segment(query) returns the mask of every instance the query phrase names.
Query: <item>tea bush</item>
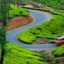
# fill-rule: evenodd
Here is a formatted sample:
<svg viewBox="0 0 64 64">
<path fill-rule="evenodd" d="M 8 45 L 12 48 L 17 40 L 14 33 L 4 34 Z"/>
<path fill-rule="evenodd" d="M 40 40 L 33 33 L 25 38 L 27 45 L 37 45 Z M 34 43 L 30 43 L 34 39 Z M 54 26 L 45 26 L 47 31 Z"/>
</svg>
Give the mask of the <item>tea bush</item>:
<svg viewBox="0 0 64 64">
<path fill-rule="evenodd" d="M 29 43 L 34 43 L 32 42 L 36 40 L 36 38 L 40 37 L 44 38 L 48 38 L 55 39 L 56 37 L 56 36 L 64 34 L 64 24 L 63 20 L 64 22 L 64 17 L 59 15 L 54 16 L 51 20 L 44 22 L 44 23 L 37 26 L 33 28 L 31 28 L 27 30 L 23 32 L 20 34 L 19 33 L 18 40 L 19 38 L 21 42 L 22 41 L 27 43 L 31 42 Z M 26 32 L 26 31 L 27 31 L 27 35 Z"/>
<path fill-rule="evenodd" d="M 55 42 L 55 40 L 51 40 L 47 42 L 50 43 L 51 43 L 51 44 Z"/>
<path fill-rule="evenodd" d="M 9 18 L 12 18 L 16 16 L 22 16 L 26 17 L 29 16 L 29 10 L 21 7 L 20 5 L 19 7 L 15 5 L 16 6 L 11 5 L 11 9 L 9 11 Z"/>
<path fill-rule="evenodd" d="M 44 59 L 43 59 L 41 54 L 33 52 L 25 48 L 24 48 L 21 46 L 11 43 L 7 43 L 5 47 L 6 51 L 6 53 L 4 59 L 4 63 L 2 64 L 48 64 L 44 62 Z M 1 48 L 0 49 L 0 54 L 1 52 Z M 0 46 L 1 47 L 1 44 Z M 0 55 L 0 57 L 1 57 L 1 56 Z"/>
<path fill-rule="evenodd" d="M 31 0 L 38 3 L 40 3 L 46 5 L 50 7 L 53 7 L 55 9 L 60 9 L 64 10 L 64 0 Z"/>
<path fill-rule="evenodd" d="M 25 31 L 20 34 L 19 34 L 18 38 L 19 40 L 24 42 L 27 43 L 27 41 L 30 45 L 36 38 L 37 37 L 28 31 L 30 30 L 27 30 Z M 22 36 L 22 37 L 21 38 L 21 36 Z"/>
<path fill-rule="evenodd" d="M 54 63 L 57 64 L 58 64 L 60 59 L 62 58 L 60 57 L 56 57 L 58 58 L 54 58 Z"/>
<path fill-rule="evenodd" d="M 57 48 L 53 50 L 53 55 L 56 57 L 60 57 L 64 56 L 64 45 L 63 45 L 59 47 L 57 47 Z"/>
</svg>

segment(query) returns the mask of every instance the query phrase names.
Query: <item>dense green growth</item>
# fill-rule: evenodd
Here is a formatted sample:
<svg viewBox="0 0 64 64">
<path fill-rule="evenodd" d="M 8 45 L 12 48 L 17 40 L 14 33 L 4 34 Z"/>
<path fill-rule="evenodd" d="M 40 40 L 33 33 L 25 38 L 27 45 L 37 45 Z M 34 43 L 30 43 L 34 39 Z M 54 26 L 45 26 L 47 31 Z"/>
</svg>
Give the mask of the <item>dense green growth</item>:
<svg viewBox="0 0 64 64">
<path fill-rule="evenodd" d="M 55 40 L 52 40 L 48 41 L 48 43 L 52 44 L 56 41 Z"/>
<path fill-rule="evenodd" d="M 23 5 L 31 3 L 29 1 L 31 0 L 11 0 L 11 5 L 12 3 L 15 4 L 22 4 Z"/>
<path fill-rule="evenodd" d="M 6 52 L 5 52 L 6 53 L 4 58 L 4 64 L 48 64 L 44 62 L 44 59 L 42 58 L 42 55 L 38 53 L 36 53 L 15 44 L 9 43 L 7 43 L 5 48 L 6 49 Z M 1 53 L 1 48 L 0 48 L 0 53 Z M 0 47 L 2 47 L 0 46 Z"/>
<path fill-rule="evenodd" d="M 10 5 L 9 0 L 6 0 L 6 4 L 5 5 L 4 0 L 0 0 L 0 22 L 2 22 L 3 21 L 4 23 L 4 15 L 5 17 L 8 12 L 10 8 Z M 6 18 L 7 18 L 7 17 L 6 16 Z"/>
<path fill-rule="evenodd" d="M 53 55 L 56 57 L 60 57 L 64 56 L 64 44 L 63 46 L 57 47 L 57 48 L 53 50 Z"/>
<path fill-rule="evenodd" d="M 44 23 L 37 26 L 33 28 L 31 28 L 27 30 L 26 30 L 20 34 L 19 33 L 18 39 L 24 42 L 31 43 L 33 43 L 34 39 L 35 41 L 37 37 L 50 38 L 54 39 L 56 36 L 64 34 L 64 17 L 59 15 L 54 16 L 51 20 L 44 22 Z M 26 35 L 26 33 L 27 33 L 27 34 Z"/>
<path fill-rule="evenodd" d="M 49 12 L 55 15 L 60 15 L 64 16 L 64 12 L 62 12 L 54 10 L 44 9 L 39 8 L 35 8 L 25 7 L 21 7 L 23 8 L 35 10 L 44 11 Z"/>
<path fill-rule="evenodd" d="M 12 18 L 16 16 L 21 16 L 19 15 L 24 16 L 28 16 L 29 14 L 29 10 L 24 8 L 20 8 L 22 7 L 20 5 L 19 7 L 15 5 L 16 6 L 11 5 L 11 8 L 9 12 L 9 18 Z"/>
<path fill-rule="evenodd" d="M 40 3 L 46 5 L 50 7 L 53 7 L 55 9 L 64 9 L 64 0 L 31 0 L 38 3 Z"/>
</svg>

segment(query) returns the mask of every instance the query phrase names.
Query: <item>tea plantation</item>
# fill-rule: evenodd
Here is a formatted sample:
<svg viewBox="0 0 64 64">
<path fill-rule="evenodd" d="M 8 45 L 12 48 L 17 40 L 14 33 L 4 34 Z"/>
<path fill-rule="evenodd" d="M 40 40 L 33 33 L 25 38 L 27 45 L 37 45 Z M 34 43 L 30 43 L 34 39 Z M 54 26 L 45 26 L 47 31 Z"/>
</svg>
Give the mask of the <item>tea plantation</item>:
<svg viewBox="0 0 64 64">
<path fill-rule="evenodd" d="M 53 50 L 53 55 L 56 57 L 63 57 L 64 55 L 64 44 L 63 46 L 57 47 L 57 48 Z"/>
<path fill-rule="evenodd" d="M 11 5 L 11 9 L 9 11 L 9 18 L 12 18 L 16 16 L 21 16 L 19 15 L 26 17 L 29 15 L 29 10 L 24 8 L 23 7 L 22 9 L 20 5 L 19 7 L 15 5 L 16 6 Z"/>
<path fill-rule="evenodd" d="M 60 9 L 64 10 L 64 0 L 32 0 L 32 1 L 43 4 L 47 6 L 52 7 L 55 9 Z"/>
<path fill-rule="evenodd" d="M 7 43 L 5 47 L 6 51 L 5 51 L 4 64 L 48 64 L 44 62 L 44 59 L 43 59 L 41 54 L 33 52 L 29 50 L 15 44 L 9 43 Z M 1 54 L 1 44 L 0 46 L 0 56 Z"/>
<path fill-rule="evenodd" d="M 42 24 L 39 25 L 33 28 L 30 28 L 31 29 L 25 30 L 25 31 L 18 35 L 18 38 L 20 41 L 23 41 L 24 43 L 30 43 L 30 44 L 33 43 L 39 36 L 40 38 L 50 38 L 53 39 L 56 38 L 56 36 L 64 34 L 64 15 L 62 15 L 62 13 L 59 13 L 59 14 L 57 12 L 52 12 L 57 15 L 55 16 L 51 20 L 47 21 Z M 57 14 L 58 14 L 58 15 Z M 27 33 L 27 34 L 26 33 Z"/>
</svg>

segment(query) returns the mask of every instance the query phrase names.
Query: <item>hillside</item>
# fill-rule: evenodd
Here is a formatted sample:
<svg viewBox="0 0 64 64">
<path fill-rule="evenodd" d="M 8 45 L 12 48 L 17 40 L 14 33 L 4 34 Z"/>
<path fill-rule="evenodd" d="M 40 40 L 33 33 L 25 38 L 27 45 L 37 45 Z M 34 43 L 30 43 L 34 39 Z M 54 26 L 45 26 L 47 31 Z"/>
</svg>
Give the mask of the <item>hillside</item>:
<svg viewBox="0 0 64 64">
<path fill-rule="evenodd" d="M 7 13 L 7 18 L 9 19 L 13 18 L 17 16 L 21 16 L 25 17 L 29 16 L 29 10 L 21 7 L 21 6 L 18 7 L 17 5 L 13 6 L 15 5 L 11 5 L 10 8 L 9 13 Z M 2 22 L 2 15 L 0 11 L 0 22 Z"/>
<path fill-rule="evenodd" d="M 24 42 L 27 43 L 33 43 L 38 37 L 43 38 L 48 38 L 52 39 L 56 38 L 56 36 L 64 34 L 64 17 L 59 15 L 54 16 L 51 20 L 50 20 L 43 23 L 33 28 L 31 28 L 22 32 L 23 33 L 19 34 L 18 38 L 19 40 Z M 27 33 L 27 34 L 26 35 L 26 33 Z"/>
<path fill-rule="evenodd" d="M 7 43 L 5 49 L 6 49 L 6 53 L 4 59 L 4 64 L 48 64 L 44 62 L 44 59 L 43 59 L 41 54 L 33 52 L 29 50 L 15 44 L 9 43 Z M 0 47 L 0 54 L 1 52 L 1 45 Z"/>
<path fill-rule="evenodd" d="M 43 4 L 47 6 L 52 7 L 55 9 L 60 9 L 64 10 L 64 0 L 32 0 L 32 1 Z"/>
</svg>

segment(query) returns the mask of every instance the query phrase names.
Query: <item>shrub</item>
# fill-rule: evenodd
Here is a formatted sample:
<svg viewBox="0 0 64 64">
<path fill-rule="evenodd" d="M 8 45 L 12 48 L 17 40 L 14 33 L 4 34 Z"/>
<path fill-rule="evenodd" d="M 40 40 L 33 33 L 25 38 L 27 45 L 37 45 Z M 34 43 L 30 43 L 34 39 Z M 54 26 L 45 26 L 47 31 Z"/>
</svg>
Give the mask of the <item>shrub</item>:
<svg viewBox="0 0 64 64">
<path fill-rule="evenodd" d="M 54 43 L 55 40 L 51 40 L 49 41 L 47 42 L 49 43 Z"/>
<path fill-rule="evenodd" d="M 9 42 L 5 45 L 7 46 L 5 47 L 7 52 L 4 57 L 4 64 L 25 64 L 29 63 L 30 64 L 35 64 L 33 63 L 38 64 L 48 64 L 46 63 L 45 63 L 43 57 L 42 59 L 41 54 L 33 52 L 27 49 L 22 47 L 23 46 L 19 46 L 15 44 L 13 44 Z M 1 48 L 0 49 L 0 54 L 1 52 Z M 1 47 L 1 44 L 0 46 Z"/>
<path fill-rule="evenodd" d="M 48 54 L 46 52 L 45 55 L 44 53 L 42 57 L 46 60 L 44 61 L 49 62 L 52 60 Z"/>
<path fill-rule="evenodd" d="M 55 39 L 56 37 L 56 36 L 64 34 L 64 25 L 63 27 L 64 23 L 64 21 L 63 23 L 64 19 L 63 16 L 58 15 L 54 16 L 51 20 L 44 22 L 44 23 L 37 26 L 33 28 L 28 29 L 27 34 L 26 36 L 26 31 L 22 32 L 20 36 L 21 39 L 20 40 L 27 43 L 30 42 L 31 43 L 36 40 L 36 38 L 40 37 L 45 38 Z M 29 36 L 29 40 L 28 38 Z M 19 39 L 19 38 L 18 37 L 18 39 Z"/>
<path fill-rule="evenodd" d="M 29 12 L 25 12 L 21 13 L 21 15 L 27 17 L 29 14 Z"/>
<path fill-rule="evenodd" d="M 54 58 L 54 63 L 56 64 L 60 62 L 58 61 L 62 58 L 60 57 L 56 57 L 58 58 Z"/>
<path fill-rule="evenodd" d="M 57 48 L 53 50 L 53 55 L 56 57 L 60 57 L 64 56 L 64 45 L 63 45 L 59 47 L 57 47 Z"/>
<path fill-rule="evenodd" d="M 18 39 L 21 41 L 23 41 L 25 43 L 32 44 L 32 43 L 36 38 L 37 37 L 28 31 L 30 30 L 26 30 L 26 31 L 21 33 L 21 34 L 18 35 Z M 22 37 L 21 38 L 21 36 L 22 36 Z"/>
<path fill-rule="evenodd" d="M 25 17 L 29 16 L 29 10 L 21 7 L 22 6 L 17 7 L 19 6 L 15 6 L 11 5 L 11 9 L 9 11 L 9 18 L 13 18 L 13 17 L 21 15 L 21 16 L 25 16 Z"/>
<path fill-rule="evenodd" d="M 64 6 L 62 4 L 64 4 L 64 0 L 59 0 L 61 1 L 57 0 L 31 0 L 38 3 L 40 3 L 46 5 L 55 9 L 60 9 L 64 10 Z M 63 3 L 61 3 L 61 2 L 62 2 Z"/>
</svg>

